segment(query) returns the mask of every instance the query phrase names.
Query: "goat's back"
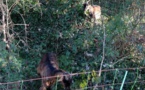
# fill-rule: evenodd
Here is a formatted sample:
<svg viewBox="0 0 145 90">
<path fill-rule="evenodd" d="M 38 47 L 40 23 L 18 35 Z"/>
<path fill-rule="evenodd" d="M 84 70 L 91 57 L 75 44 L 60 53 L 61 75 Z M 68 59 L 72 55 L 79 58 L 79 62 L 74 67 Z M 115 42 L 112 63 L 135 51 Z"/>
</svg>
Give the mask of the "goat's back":
<svg viewBox="0 0 145 90">
<path fill-rule="evenodd" d="M 45 54 L 44 54 L 37 68 L 37 72 L 41 74 L 43 72 L 47 72 L 51 73 L 51 72 L 59 69 L 59 67 L 57 59 L 56 54 L 50 52 Z"/>
</svg>

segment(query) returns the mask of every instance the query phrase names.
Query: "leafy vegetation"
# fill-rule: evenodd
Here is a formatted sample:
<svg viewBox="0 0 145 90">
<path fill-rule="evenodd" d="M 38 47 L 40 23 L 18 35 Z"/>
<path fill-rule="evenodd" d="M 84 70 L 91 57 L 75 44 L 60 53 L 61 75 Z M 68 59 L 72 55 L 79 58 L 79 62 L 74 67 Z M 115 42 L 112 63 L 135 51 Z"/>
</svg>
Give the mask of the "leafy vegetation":
<svg viewBox="0 0 145 90">
<path fill-rule="evenodd" d="M 8 84 L 0 85 L 0 90 L 38 90 L 41 81 L 39 80 L 23 82 L 22 80 L 33 78 L 38 78 L 39 76 L 36 71 L 36 68 L 40 60 L 42 55 L 47 52 L 55 52 L 58 56 L 59 63 L 61 68 L 71 73 L 84 72 L 93 72 L 90 73 L 73 76 L 73 83 L 72 88 L 77 89 L 81 88 L 81 89 L 93 86 L 97 84 L 112 84 L 112 85 L 104 87 L 107 90 L 112 89 L 116 90 L 120 89 L 121 84 L 112 86 L 116 83 L 121 83 L 124 77 L 126 70 L 117 70 L 120 68 L 137 68 L 145 66 L 145 7 L 145 0 L 102 0 L 94 1 L 96 0 L 91 0 L 91 4 L 96 4 L 101 6 L 102 10 L 102 20 L 100 25 L 96 25 L 88 18 L 84 15 L 83 8 L 83 4 L 86 0 L 2 0 L 0 6 L 0 18 L 1 20 L 0 33 L 0 82 L 3 83 L 17 81 L 21 81 L 13 84 Z M 125 81 L 128 82 L 134 82 L 134 83 L 124 85 L 123 90 L 134 90 L 141 89 L 145 88 L 144 84 L 135 82 L 139 80 L 145 80 L 144 69 L 137 69 L 131 71 L 129 70 Z M 101 76 L 98 76 L 98 73 L 94 73 L 100 69 L 101 63 L 103 56 L 104 60 L 102 69 L 117 69 L 112 71 L 102 72 Z M 12 10 L 8 12 L 4 10 L 9 17 L 5 16 L 5 20 L 3 22 L 3 7 L 7 7 Z M 6 49 L 7 44 L 10 48 Z M 6 24 L 6 27 L 2 27 Z M 5 36 L 9 36 L 6 39 Z M 103 54 L 103 48 L 105 52 Z"/>
</svg>

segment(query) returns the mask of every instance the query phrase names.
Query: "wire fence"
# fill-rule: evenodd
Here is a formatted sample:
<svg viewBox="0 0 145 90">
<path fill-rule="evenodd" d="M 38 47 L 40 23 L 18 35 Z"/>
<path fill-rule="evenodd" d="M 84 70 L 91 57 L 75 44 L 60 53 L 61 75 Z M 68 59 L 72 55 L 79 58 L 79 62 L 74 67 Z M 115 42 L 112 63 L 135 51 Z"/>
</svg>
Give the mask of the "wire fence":
<svg viewBox="0 0 145 90">
<path fill-rule="evenodd" d="M 59 76 L 49 76 L 51 77 L 39 78 L 35 78 L 23 80 L 16 81 L 10 82 L 6 82 L 0 83 L 0 90 L 26 90 L 22 88 L 20 89 L 2 89 L 2 87 L 9 85 L 10 86 L 15 84 L 16 87 L 16 85 L 20 87 L 21 85 L 21 83 L 25 83 L 29 82 L 33 83 L 33 81 L 36 81 L 48 78 L 52 78 L 57 77 Z M 110 83 L 106 84 L 105 82 L 105 84 L 101 83 L 94 86 L 89 86 L 84 88 L 78 89 L 71 89 L 74 90 L 83 90 L 87 88 L 88 89 L 93 90 L 92 88 L 97 88 L 99 90 L 105 90 L 105 87 L 110 87 L 119 86 L 123 83 L 121 82 L 117 83 Z M 117 71 L 115 70 L 120 71 L 130 71 L 141 70 L 145 69 L 145 67 L 140 67 L 136 68 L 125 68 L 111 69 L 105 69 L 101 71 L 104 72 L 108 72 Z M 124 85 L 132 84 L 136 85 L 135 84 L 139 83 L 144 85 L 145 81 L 145 80 L 135 80 L 133 81 L 128 81 L 124 82 Z M 89 71 L 88 72 L 84 72 L 74 73 L 68 74 L 71 75 L 72 77 L 75 76 L 77 77 L 79 75 L 86 75 L 92 73 L 92 71 Z M 93 71 L 94 72 L 98 74 L 100 72 L 98 71 Z M 73 84 L 75 83 L 74 81 Z M 116 89 L 111 89 L 114 90 Z M 62 76 L 64 76 L 63 74 Z M 94 89 L 95 90 L 97 89 Z"/>
<path fill-rule="evenodd" d="M 91 88 L 95 88 L 93 87 L 98 88 L 102 88 L 102 90 L 104 90 L 104 88 L 108 86 L 112 86 L 121 85 L 123 83 L 116 83 L 114 84 L 104 84 L 96 86 L 87 87 L 87 89 Z M 126 82 L 123 84 L 131 84 L 136 83 L 140 83 L 144 84 L 145 82 L 145 80 L 141 80 L 139 81 L 133 82 L 135 81 L 130 82 Z M 81 89 L 73 89 L 76 90 L 83 90 Z"/>
</svg>

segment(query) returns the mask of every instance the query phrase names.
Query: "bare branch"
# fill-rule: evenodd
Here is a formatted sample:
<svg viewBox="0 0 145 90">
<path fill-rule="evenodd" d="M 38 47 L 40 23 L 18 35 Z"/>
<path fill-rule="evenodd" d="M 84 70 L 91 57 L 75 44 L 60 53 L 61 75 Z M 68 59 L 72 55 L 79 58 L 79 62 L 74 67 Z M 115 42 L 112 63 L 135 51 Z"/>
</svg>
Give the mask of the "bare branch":
<svg viewBox="0 0 145 90">
<path fill-rule="evenodd" d="M 9 8 L 9 12 L 11 12 L 13 10 L 20 0 L 18 0 Z"/>
</svg>

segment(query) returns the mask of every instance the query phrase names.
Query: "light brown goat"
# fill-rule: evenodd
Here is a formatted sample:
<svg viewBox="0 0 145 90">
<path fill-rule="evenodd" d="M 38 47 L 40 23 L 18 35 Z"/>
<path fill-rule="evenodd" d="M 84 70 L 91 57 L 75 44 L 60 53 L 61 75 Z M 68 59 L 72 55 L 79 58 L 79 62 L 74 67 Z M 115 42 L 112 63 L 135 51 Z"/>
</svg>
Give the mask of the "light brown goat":
<svg viewBox="0 0 145 90">
<path fill-rule="evenodd" d="M 97 5 L 91 5 L 87 3 L 89 2 L 87 2 L 83 4 L 84 6 L 84 14 L 89 17 L 92 18 L 96 19 L 95 20 L 95 21 L 101 18 L 101 7 Z"/>
</svg>

